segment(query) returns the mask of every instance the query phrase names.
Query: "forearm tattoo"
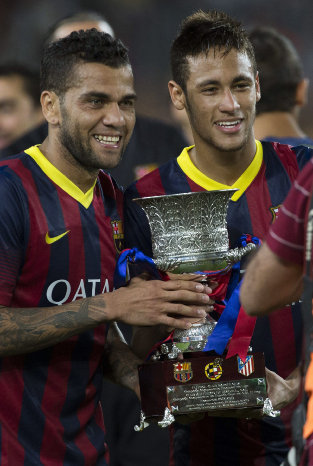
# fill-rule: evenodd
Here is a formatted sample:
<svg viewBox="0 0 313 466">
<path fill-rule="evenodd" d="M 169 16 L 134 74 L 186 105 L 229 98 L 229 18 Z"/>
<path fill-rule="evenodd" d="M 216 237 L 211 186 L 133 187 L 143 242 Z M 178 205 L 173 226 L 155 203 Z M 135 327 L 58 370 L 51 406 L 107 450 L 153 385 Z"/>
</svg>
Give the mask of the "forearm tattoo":
<svg viewBox="0 0 313 466">
<path fill-rule="evenodd" d="M 91 318 L 90 305 L 90 298 L 88 298 L 59 306 L 40 308 L 19 308 L 19 309 L 4 307 L 0 307 L 0 356 L 4 356 L 25 353 L 35 351 L 58 343 L 70 337 L 95 326 L 105 320 L 105 314 L 103 308 L 106 306 L 104 300 L 101 300 L 101 305 L 93 306 L 93 310 L 96 310 Z M 99 319 L 94 317 L 95 313 L 99 315 Z"/>
</svg>

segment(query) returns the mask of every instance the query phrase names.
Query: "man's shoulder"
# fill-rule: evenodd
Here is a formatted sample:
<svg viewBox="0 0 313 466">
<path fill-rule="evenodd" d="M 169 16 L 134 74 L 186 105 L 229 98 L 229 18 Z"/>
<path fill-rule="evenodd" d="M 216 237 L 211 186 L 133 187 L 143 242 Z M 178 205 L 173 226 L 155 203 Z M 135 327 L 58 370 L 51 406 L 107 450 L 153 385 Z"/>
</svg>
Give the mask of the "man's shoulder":
<svg viewBox="0 0 313 466">
<path fill-rule="evenodd" d="M 262 140 L 261 142 L 263 149 L 263 153 L 267 154 L 268 153 L 275 153 L 279 156 L 293 157 L 297 156 L 301 154 L 306 154 L 309 156 L 313 156 L 313 148 L 309 145 L 302 144 L 292 145 L 275 141 L 266 141 Z"/>
<path fill-rule="evenodd" d="M 263 153 L 263 159 L 267 165 L 272 163 L 273 156 L 277 158 L 285 168 L 286 172 L 290 174 L 293 179 L 297 174 L 307 163 L 313 156 L 313 149 L 308 146 L 301 145 L 297 146 L 291 146 L 286 144 L 282 144 L 278 142 L 270 142 L 262 141 Z"/>
</svg>

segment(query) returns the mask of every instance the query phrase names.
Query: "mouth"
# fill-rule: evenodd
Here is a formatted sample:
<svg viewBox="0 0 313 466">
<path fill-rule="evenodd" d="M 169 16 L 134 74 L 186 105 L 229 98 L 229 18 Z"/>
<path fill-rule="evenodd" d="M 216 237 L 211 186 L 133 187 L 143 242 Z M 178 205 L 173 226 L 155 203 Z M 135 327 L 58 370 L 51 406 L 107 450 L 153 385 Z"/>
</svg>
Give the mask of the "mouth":
<svg viewBox="0 0 313 466">
<path fill-rule="evenodd" d="M 102 145 L 109 147 L 116 148 L 118 147 L 119 143 L 122 138 L 121 136 L 109 136 L 105 135 L 95 134 L 94 137 L 98 143 L 99 142 Z"/>
<path fill-rule="evenodd" d="M 230 121 L 228 120 L 215 122 L 215 124 L 218 128 L 224 132 L 237 132 L 241 127 L 242 119 L 238 119 Z"/>
</svg>

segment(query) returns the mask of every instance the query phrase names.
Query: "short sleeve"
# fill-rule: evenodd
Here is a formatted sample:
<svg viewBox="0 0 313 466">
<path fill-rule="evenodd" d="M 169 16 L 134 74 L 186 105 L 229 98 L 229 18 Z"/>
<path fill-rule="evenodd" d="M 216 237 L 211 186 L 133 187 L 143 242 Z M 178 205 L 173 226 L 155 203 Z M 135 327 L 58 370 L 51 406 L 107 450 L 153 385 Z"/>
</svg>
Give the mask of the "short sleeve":
<svg viewBox="0 0 313 466">
<path fill-rule="evenodd" d="M 306 218 L 311 191 L 313 183 L 313 164 L 311 159 L 301 172 L 295 181 L 285 201 L 279 211 L 277 219 L 267 234 L 266 241 L 271 250 L 282 259 L 302 265 L 304 254 L 305 230 Z"/>
</svg>

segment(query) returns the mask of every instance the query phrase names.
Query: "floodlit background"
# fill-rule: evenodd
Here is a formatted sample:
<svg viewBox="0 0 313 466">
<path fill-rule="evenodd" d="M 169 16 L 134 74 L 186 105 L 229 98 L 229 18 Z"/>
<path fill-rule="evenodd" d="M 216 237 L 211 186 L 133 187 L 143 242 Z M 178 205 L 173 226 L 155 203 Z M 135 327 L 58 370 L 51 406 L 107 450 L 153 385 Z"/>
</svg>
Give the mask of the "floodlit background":
<svg viewBox="0 0 313 466">
<path fill-rule="evenodd" d="M 169 102 L 167 83 L 170 77 L 169 64 L 169 48 L 178 28 L 181 19 L 198 9 L 217 9 L 224 10 L 244 23 L 246 27 L 265 25 L 273 26 L 286 35 L 293 41 L 303 61 L 306 75 L 312 82 L 309 94 L 309 103 L 302 112 L 300 122 L 307 134 L 313 137 L 313 28 L 312 24 L 313 10 L 313 0 L 307 0 L 217 0 L 67 0 L 0 0 L 0 62 L 12 59 L 39 65 L 40 48 L 47 29 L 64 16 L 81 10 L 92 9 L 106 16 L 116 33 L 130 49 L 130 54 L 134 70 L 136 87 L 139 98 L 137 108 L 140 113 L 161 118 L 166 121 L 170 121 Z"/>
</svg>

